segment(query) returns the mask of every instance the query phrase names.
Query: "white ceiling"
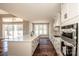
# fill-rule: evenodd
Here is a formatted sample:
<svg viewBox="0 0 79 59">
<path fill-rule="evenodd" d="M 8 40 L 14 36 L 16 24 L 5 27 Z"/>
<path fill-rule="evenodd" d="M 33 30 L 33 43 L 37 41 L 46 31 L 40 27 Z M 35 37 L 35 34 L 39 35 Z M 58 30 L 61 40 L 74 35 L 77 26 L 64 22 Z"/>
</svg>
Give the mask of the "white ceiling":
<svg viewBox="0 0 79 59">
<path fill-rule="evenodd" d="M 26 20 L 32 20 L 45 19 L 50 19 L 55 17 L 58 12 L 60 12 L 60 4 L 58 3 L 0 3 L 0 9 L 2 9 L 13 15 L 18 16 L 16 17 L 20 17 Z"/>
</svg>

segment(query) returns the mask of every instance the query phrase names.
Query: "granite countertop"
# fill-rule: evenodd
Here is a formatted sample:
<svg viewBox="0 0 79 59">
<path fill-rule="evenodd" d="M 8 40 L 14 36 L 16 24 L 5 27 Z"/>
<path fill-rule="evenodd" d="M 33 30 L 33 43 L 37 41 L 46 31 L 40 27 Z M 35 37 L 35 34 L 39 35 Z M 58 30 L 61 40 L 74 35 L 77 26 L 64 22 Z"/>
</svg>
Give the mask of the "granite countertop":
<svg viewBox="0 0 79 59">
<path fill-rule="evenodd" d="M 61 42 L 62 40 L 65 44 L 66 45 L 70 46 L 74 46 L 74 44 L 70 43 L 67 41 L 61 38 L 61 36 L 54 36 L 55 39 L 61 39 Z"/>
</svg>

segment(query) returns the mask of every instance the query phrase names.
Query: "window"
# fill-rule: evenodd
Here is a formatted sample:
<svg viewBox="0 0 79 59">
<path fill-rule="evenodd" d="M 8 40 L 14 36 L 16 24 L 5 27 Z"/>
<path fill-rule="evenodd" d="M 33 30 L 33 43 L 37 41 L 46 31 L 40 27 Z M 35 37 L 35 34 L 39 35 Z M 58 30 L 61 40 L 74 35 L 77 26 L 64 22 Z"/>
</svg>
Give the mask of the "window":
<svg viewBox="0 0 79 59">
<path fill-rule="evenodd" d="M 35 35 L 48 35 L 48 31 L 49 27 L 48 29 L 48 23 L 44 24 L 46 23 L 39 24 L 41 23 L 34 23 L 33 26 L 33 30 Z"/>
<path fill-rule="evenodd" d="M 9 40 L 9 41 L 20 41 L 23 40 L 23 23 L 19 23 L 19 21 L 21 21 L 22 22 L 22 19 L 20 20 L 18 18 L 14 18 L 15 19 L 14 22 L 12 22 L 13 20 L 12 18 L 3 18 L 3 36 L 5 38 L 5 40 Z M 15 20 L 18 19 L 17 21 Z M 7 23 L 8 22 L 8 23 Z M 12 23 L 11 22 L 12 22 Z M 18 22 L 18 23 L 17 22 Z"/>
</svg>

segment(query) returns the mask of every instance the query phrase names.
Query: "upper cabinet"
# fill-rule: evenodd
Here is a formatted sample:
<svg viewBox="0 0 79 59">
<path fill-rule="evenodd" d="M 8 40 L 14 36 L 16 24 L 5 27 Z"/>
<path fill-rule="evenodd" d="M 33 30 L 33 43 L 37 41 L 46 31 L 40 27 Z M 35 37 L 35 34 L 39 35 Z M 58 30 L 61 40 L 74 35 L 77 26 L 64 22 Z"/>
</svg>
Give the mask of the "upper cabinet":
<svg viewBox="0 0 79 59">
<path fill-rule="evenodd" d="M 60 17 L 60 13 L 58 13 L 55 18 L 54 28 L 55 27 L 61 26 L 59 25 L 61 24 Z"/>
<path fill-rule="evenodd" d="M 75 3 L 68 3 L 66 4 L 61 4 L 61 22 L 63 23 L 69 21 L 67 20 L 72 20 L 73 19 L 79 15 L 79 4 Z"/>
<path fill-rule="evenodd" d="M 56 16 L 54 24 L 54 29 L 53 27 L 54 32 L 54 36 L 60 36 L 60 29 L 61 23 L 60 18 L 60 14 L 59 12 Z"/>
</svg>

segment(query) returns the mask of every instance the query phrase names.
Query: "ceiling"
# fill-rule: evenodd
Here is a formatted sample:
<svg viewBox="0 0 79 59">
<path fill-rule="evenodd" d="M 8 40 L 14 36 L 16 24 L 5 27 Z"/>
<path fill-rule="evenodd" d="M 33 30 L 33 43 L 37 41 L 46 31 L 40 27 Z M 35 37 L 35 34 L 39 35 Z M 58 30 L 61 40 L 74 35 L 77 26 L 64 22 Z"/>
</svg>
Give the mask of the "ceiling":
<svg viewBox="0 0 79 59">
<path fill-rule="evenodd" d="M 58 3 L 0 3 L 0 9 L 4 10 L 13 15 L 24 19 L 27 20 L 37 20 L 40 19 L 38 20 L 45 19 L 51 19 L 55 17 L 58 12 L 59 14 L 60 10 L 60 4 Z"/>
</svg>

